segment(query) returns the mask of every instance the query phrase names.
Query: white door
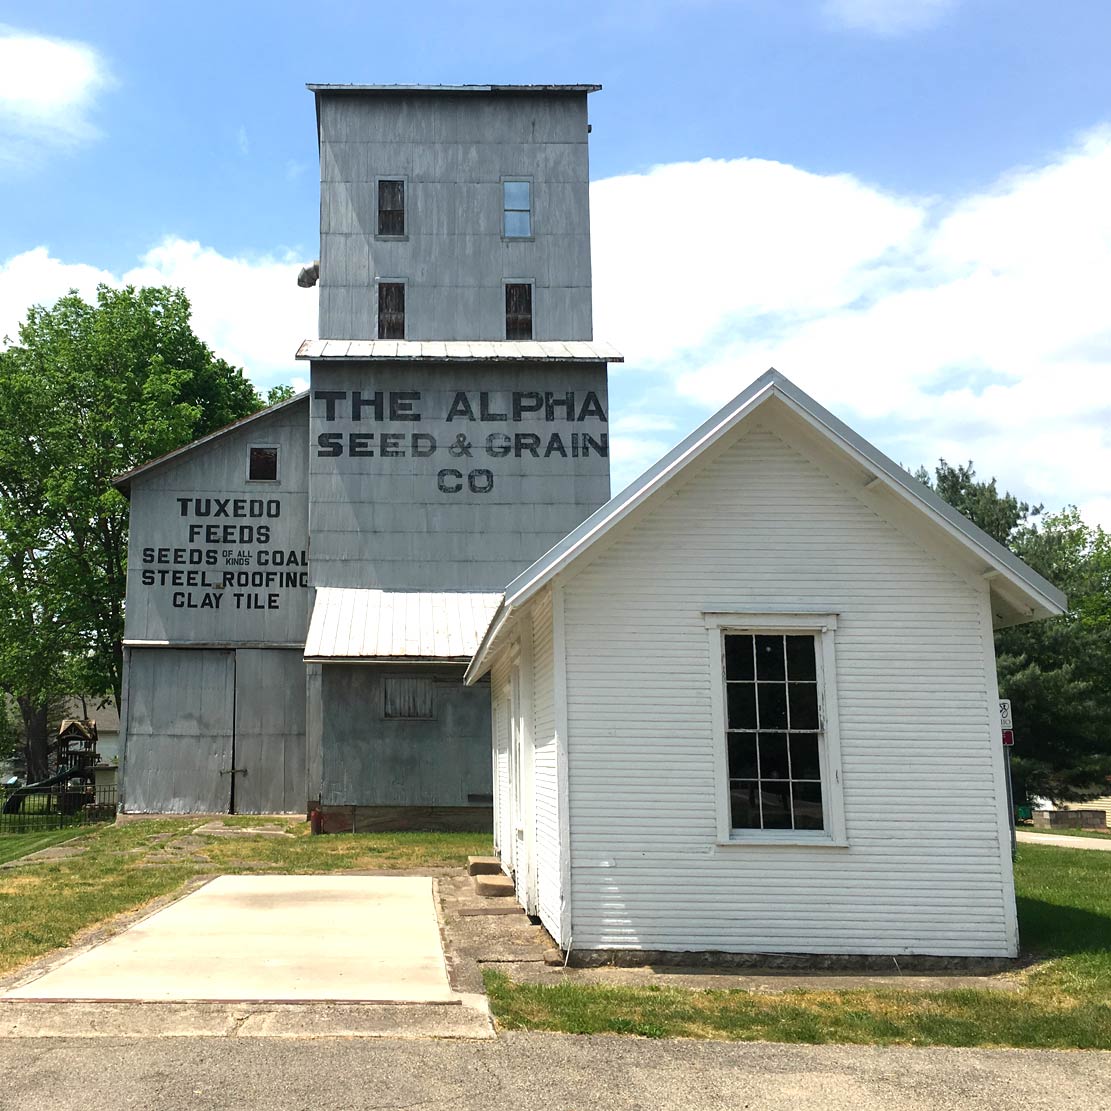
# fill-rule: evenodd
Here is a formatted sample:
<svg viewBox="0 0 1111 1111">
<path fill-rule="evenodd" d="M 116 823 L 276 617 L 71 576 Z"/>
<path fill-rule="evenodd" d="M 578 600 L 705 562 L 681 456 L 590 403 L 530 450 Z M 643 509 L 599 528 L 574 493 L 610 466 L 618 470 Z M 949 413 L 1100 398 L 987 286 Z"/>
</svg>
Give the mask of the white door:
<svg viewBox="0 0 1111 1111">
<path fill-rule="evenodd" d="M 529 913 L 535 913 L 535 880 L 533 872 L 531 823 L 532 775 L 531 754 L 529 750 L 530 741 L 525 726 L 520 666 L 516 663 L 511 670 L 509 697 L 510 721 L 510 751 L 512 788 L 510 795 L 512 814 L 513 848 L 512 865 L 518 899 Z"/>
</svg>

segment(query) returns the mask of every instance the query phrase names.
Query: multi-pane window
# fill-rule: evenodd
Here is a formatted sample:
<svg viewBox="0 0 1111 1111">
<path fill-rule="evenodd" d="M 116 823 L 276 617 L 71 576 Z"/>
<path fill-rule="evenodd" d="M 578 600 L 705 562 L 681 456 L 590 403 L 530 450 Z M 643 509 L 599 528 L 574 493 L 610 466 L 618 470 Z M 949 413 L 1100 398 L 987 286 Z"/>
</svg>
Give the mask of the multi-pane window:
<svg viewBox="0 0 1111 1111">
<path fill-rule="evenodd" d="M 271 445 L 260 446 L 254 444 L 248 448 L 248 481 L 278 481 L 278 447 Z"/>
<path fill-rule="evenodd" d="M 377 234 L 381 236 L 405 236 L 405 181 L 397 179 L 379 179 L 378 184 L 378 227 Z"/>
<path fill-rule="evenodd" d="M 400 282 L 379 282 L 378 287 L 378 339 L 405 339 L 405 284 Z"/>
<path fill-rule="evenodd" d="M 531 340 L 533 336 L 532 303 L 532 287 L 530 283 L 507 283 L 505 287 L 506 340 Z"/>
<path fill-rule="evenodd" d="M 724 639 L 729 795 L 732 828 L 739 830 L 821 830 L 825 828 L 821 768 L 822 723 L 816 649 L 819 640 L 813 633 L 725 633 Z"/>
<path fill-rule="evenodd" d="M 528 238 L 532 236 L 531 209 L 531 182 L 527 180 L 508 180 L 503 182 L 503 234 L 505 238 Z"/>
</svg>

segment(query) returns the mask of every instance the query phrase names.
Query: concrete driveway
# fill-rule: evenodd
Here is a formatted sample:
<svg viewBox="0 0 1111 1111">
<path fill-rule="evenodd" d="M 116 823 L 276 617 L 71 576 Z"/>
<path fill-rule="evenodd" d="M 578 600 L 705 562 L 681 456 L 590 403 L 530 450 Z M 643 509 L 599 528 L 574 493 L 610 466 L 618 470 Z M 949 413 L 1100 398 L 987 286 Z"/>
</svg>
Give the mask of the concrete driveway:
<svg viewBox="0 0 1111 1111">
<path fill-rule="evenodd" d="M 10 990 L 3 998 L 14 1000 L 165 1002 L 336 1002 L 441 1004 L 459 1002 L 448 983 L 431 879 L 415 877 L 311 876 L 222 876 L 103 943 Z"/>
</svg>

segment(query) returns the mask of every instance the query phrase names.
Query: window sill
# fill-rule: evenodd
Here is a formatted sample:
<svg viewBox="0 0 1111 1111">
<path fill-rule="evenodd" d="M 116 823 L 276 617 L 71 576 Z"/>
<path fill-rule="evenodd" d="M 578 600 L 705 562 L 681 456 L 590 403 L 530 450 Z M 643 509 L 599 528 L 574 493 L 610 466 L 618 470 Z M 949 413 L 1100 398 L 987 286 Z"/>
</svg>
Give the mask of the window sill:
<svg viewBox="0 0 1111 1111">
<path fill-rule="evenodd" d="M 832 848 L 845 849 L 849 847 L 848 839 L 835 839 L 831 836 L 810 837 L 784 836 L 764 837 L 749 836 L 724 839 L 719 838 L 716 842 L 716 847 L 729 849 L 769 847 L 810 848 Z"/>
<path fill-rule="evenodd" d="M 525 236 L 510 236 L 502 235 L 501 238 L 503 242 L 510 243 L 517 243 L 534 242 L 536 238 L 535 235 Z"/>
<path fill-rule="evenodd" d="M 400 235 L 376 234 L 372 237 L 377 241 L 386 241 L 399 242 L 408 241 L 410 235 L 406 234 Z"/>
<path fill-rule="evenodd" d="M 281 479 L 257 479 L 247 478 L 245 482 L 252 485 L 281 486 Z"/>
</svg>

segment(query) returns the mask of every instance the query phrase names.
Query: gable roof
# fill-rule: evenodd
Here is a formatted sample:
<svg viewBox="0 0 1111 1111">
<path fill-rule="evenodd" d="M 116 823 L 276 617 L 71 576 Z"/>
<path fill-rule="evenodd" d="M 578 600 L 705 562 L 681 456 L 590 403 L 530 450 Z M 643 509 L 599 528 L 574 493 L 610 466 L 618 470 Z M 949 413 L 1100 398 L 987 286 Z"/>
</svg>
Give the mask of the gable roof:
<svg viewBox="0 0 1111 1111">
<path fill-rule="evenodd" d="M 1020 621 L 1059 615 L 1067 609 L 1067 599 L 1060 590 L 925 486 L 773 368 L 769 369 L 626 488 L 599 509 L 519 575 L 506 588 L 504 598 L 465 677 L 469 683 L 484 673 L 488 651 L 508 617 L 652 496 L 669 483 L 748 416 L 772 399 L 777 398 L 822 436 L 867 468 L 877 484 L 882 484 L 987 565 L 984 577 L 1010 584 L 1028 607 Z"/>
<path fill-rule="evenodd" d="M 306 390 L 273 405 L 268 406 L 220 428 L 183 446 L 155 458 L 115 477 L 112 481 L 113 485 L 124 493 L 128 494 L 131 483 L 135 478 L 179 460 L 201 447 L 209 444 L 224 436 L 242 429 L 251 423 L 272 415 L 282 410 L 303 402 L 307 402 L 308 394 Z"/>
</svg>

